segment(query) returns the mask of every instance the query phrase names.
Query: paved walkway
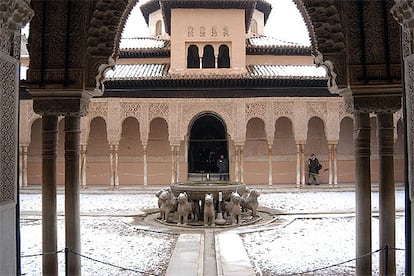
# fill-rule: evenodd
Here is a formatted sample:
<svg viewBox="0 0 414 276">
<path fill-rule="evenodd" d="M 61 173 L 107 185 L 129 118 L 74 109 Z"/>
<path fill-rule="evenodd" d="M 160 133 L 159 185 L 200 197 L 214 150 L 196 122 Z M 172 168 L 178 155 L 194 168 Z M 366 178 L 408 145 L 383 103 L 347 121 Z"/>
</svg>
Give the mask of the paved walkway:
<svg viewBox="0 0 414 276">
<path fill-rule="evenodd" d="M 194 234 L 181 234 L 179 237 L 167 270 L 166 276 L 188 275 L 195 276 L 254 276 L 255 274 L 248 257 L 240 236 L 229 231 L 225 232 L 217 232 L 212 229 L 206 229 L 204 233 Z"/>
</svg>

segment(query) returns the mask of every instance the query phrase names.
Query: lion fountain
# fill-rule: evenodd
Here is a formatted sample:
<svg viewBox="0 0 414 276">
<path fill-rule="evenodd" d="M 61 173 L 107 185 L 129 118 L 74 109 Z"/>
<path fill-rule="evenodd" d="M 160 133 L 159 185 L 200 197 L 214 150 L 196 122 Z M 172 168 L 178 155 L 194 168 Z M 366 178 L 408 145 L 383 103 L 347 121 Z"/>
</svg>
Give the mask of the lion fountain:
<svg viewBox="0 0 414 276">
<path fill-rule="evenodd" d="M 219 182 L 217 186 L 212 183 L 207 183 L 204 185 L 196 185 L 200 183 L 184 183 L 180 185 L 173 185 L 166 189 L 162 189 L 157 192 L 159 213 L 158 220 L 163 223 L 174 224 L 181 226 L 194 226 L 215 227 L 225 225 L 229 226 L 234 225 L 240 226 L 259 219 L 259 215 L 257 214 L 259 191 L 255 189 L 251 189 L 240 183 L 233 183 L 231 184 Z"/>
</svg>

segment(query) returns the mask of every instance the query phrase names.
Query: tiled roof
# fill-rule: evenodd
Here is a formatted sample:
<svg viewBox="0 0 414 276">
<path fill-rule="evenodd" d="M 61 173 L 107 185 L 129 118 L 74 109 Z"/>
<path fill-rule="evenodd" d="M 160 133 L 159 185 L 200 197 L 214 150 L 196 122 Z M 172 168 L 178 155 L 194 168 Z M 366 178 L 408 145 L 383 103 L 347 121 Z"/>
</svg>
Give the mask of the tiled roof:
<svg viewBox="0 0 414 276">
<path fill-rule="evenodd" d="M 296 65 L 249 65 L 247 68 L 248 74 L 220 74 L 216 73 L 212 74 L 193 73 L 189 73 L 185 75 L 175 76 L 168 74 L 169 64 L 121 64 L 115 66 L 115 70 L 107 72 L 106 76 L 106 80 L 112 81 L 121 80 L 138 80 L 177 79 L 294 79 L 301 80 L 305 79 L 312 80 L 322 80 L 327 79 L 326 72 L 324 68 L 311 65 L 304 65 L 300 66 Z"/>
<path fill-rule="evenodd" d="M 121 64 L 115 66 L 115 70 L 108 71 L 105 76 L 106 80 L 130 80 L 151 79 L 157 79 L 165 77 L 168 75 L 168 70 L 169 66 L 166 64 Z"/>
<path fill-rule="evenodd" d="M 122 51 L 135 49 L 133 50 L 153 50 L 162 49 L 170 46 L 169 40 L 160 39 L 152 38 L 146 38 L 136 37 L 134 38 L 122 38 L 120 42 L 120 50 Z"/>
<path fill-rule="evenodd" d="M 297 47 L 301 48 L 308 47 L 308 46 L 302 44 L 281 40 L 277 38 L 267 36 L 263 35 L 259 35 L 261 36 L 256 36 L 248 38 L 248 45 L 259 47 L 287 47 L 285 46 L 293 47 Z"/>
<path fill-rule="evenodd" d="M 326 70 L 322 67 L 317 67 L 314 65 L 251 65 L 247 67 L 250 77 L 255 78 L 281 78 L 304 79 L 326 79 L 327 77 Z"/>
</svg>

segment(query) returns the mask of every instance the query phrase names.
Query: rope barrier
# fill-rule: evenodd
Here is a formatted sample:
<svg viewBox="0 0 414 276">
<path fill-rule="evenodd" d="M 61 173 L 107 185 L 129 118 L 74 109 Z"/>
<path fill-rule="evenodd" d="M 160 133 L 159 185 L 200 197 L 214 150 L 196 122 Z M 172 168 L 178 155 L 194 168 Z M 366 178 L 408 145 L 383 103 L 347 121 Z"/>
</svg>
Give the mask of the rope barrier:
<svg viewBox="0 0 414 276">
<path fill-rule="evenodd" d="M 372 255 L 381 251 L 385 249 L 383 248 L 372 252 L 370 252 L 359 257 L 355 258 L 345 261 L 335 264 L 319 268 L 302 272 L 287 274 L 285 276 L 301 275 L 304 274 L 313 273 L 318 271 L 328 269 L 333 267 L 342 265 L 347 263 L 352 262 L 370 255 Z"/>
<path fill-rule="evenodd" d="M 139 273 L 145 275 L 153 275 L 155 276 L 155 274 L 150 274 L 146 272 L 141 271 L 134 269 L 124 267 L 112 264 L 108 262 L 102 261 L 88 256 L 81 254 L 69 249 L 69 251 L 68 252 L 72 254 L 77 255 L 79 256 L 90 260 L 96 262 L 113 267 L 127 271 L 129 271 Z"/>
<path fill-rule="evenodd" d="M 58 250 L 60 251 L 52 252 L 40 253 L 36 254 L 26 255 L 21 255 L 21 258 L 25 258 L 36 257 L 46 255 L 48 255 L 62 253 L 65 251 L 63 250 Z"/>
</svg>

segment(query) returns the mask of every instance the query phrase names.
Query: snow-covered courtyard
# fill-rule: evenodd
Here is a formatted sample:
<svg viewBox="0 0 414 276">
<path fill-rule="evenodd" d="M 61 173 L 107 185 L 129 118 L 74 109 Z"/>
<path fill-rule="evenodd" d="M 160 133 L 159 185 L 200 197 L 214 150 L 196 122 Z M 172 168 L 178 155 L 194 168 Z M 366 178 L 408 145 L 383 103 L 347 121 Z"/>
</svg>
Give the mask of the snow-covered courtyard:
<svg viewBox="0 0 414 276">
<path fill-rule="evenodd" d="M 242 227 L 238 229 L 222 229 L 217 231 L 236 231 L 240 234 L 251 263 L 257 275 L 298 275 L 304 272 L 313 271 L 304 275 L 353 275 L 355 267 L 355 261 L 336 266 L 338 264 L 355 258 L 355 225 L 354 210 L 355 205 L 354 192 L 344 191 L 297 191 L 293 192 L 280 192 L 264 193 L 258 198 L 260 206 L 275 209 L 281 214 L 275 216 L 274 224 L 261 227 Z M 133 221 L 144 210 L 157 207 L 157 199 L 153 193 L 115 192 L 104 191 L 100 193 L 81 193 L 82 275 L 164 275 L 179 234 L 174 231 L 170 232 L 152 227 L 143 227 Z M 27 275 L 41 275 L 41 269 L 41 194 L 33 193 L 21 193 L 21 220 L 22 274 Z M 404 228 L 404 191 L 396 191 L 397 218 L 396 223 L 396 251 L 397 275 L 404 275 Z M 63 195 L 58 193 L 58 225 L 59 257 L 59 273 L 64 276 L 64 208 Z M 378 249 L 378 193 L 372 192 L 373 217 L 372 222 L 373 233 L 372 248 L 374 252 Z M 374 273 L 378 274 L 379 252 L 372 255 Z M 313 270 L 334 265 L 330 268 L 315 271 Z"/>
</svg>

